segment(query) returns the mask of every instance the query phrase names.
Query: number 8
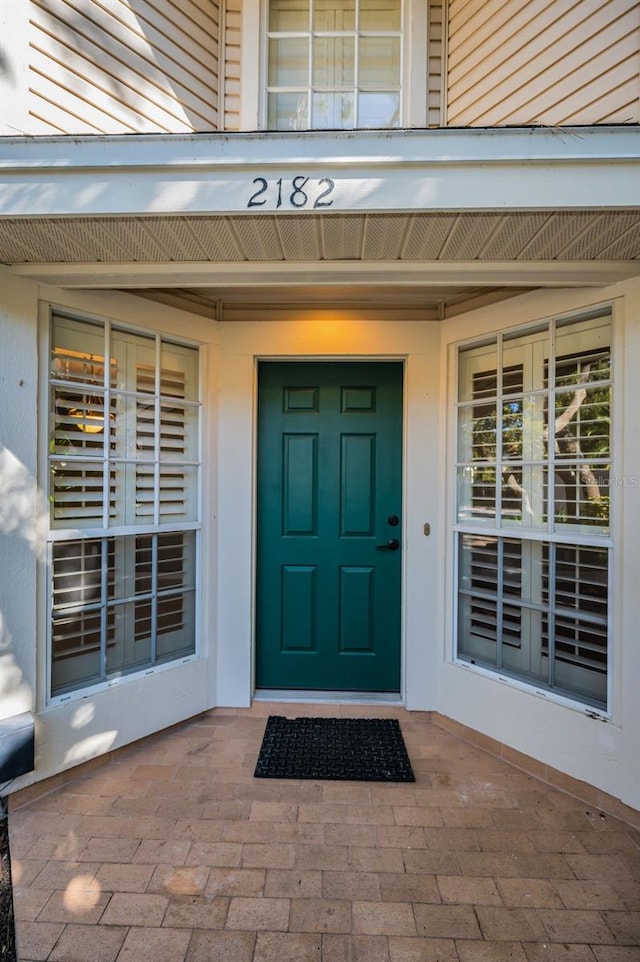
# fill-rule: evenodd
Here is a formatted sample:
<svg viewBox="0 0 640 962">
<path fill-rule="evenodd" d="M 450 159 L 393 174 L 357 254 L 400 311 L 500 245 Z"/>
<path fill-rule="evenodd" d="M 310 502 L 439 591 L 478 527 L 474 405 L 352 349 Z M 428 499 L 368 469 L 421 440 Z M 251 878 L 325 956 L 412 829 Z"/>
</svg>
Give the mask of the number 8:
<svg viewBox="0 0 640 962">
<path fill-rule="evenodd" d="M 292 179 L 292 184 L 294 189 L 290 196 L 290 201 L 291 205 L 297 208 L 304 207 L 308 201 L 308 197 L 302 188 L 305 186 L 309 178 L 301 175 L 298 175 Z M 301 202 L 296 201 L 296 196 L 299 195 L 303 198 Z"/>
</svg>

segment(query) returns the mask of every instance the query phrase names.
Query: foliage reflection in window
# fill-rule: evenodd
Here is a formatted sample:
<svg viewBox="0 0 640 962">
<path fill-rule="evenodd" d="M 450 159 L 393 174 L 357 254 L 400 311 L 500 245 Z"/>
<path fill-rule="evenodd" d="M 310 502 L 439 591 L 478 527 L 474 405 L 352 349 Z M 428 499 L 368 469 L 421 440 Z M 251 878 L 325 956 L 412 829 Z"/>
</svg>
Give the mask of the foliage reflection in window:
<svg viewBox="0 0 640 962">
<path fill-rule="evenodd" d="M 457 476 L 458 480 L 458 656 L 605 708 L 607 699 L 610 483 L 612 462 L 611 427 L 612 356 L 610 316 L 603 312 L 581 320 L 541 327 L 528 333 L 502 336 L 459 351 Z"/>
</svg>

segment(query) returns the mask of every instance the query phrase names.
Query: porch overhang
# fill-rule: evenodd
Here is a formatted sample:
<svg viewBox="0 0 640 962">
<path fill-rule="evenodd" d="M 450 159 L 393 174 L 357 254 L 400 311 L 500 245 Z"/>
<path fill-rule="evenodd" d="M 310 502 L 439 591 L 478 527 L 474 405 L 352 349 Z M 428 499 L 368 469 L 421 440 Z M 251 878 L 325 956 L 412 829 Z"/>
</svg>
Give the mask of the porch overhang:
<svg viewBox="0 0 640 962">
<path fill-rule="evenodd" d="M 275 133 L 63 138 L 0 138 L 0 260 L 22 276 L 70 288 L 119 288 L 183 303 L 212 316 L 230 318 L 238 304 L 289 305 L 329 299 L 332 304 L 374 305 L 385 291 L 396 293 L 395 304 L 438 318 L 469 303 L 539 287 L 602 286 L 640 274 L 640 129 L 636 126 L 606 127 Z"/>
</svg>

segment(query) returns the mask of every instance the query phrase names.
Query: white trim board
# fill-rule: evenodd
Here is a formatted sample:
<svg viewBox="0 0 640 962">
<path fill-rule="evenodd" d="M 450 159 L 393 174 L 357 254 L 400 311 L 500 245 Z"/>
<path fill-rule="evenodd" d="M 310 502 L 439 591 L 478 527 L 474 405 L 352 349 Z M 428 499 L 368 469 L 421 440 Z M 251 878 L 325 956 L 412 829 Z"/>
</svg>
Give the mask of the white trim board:
<svg viewBox="0 0 640 962">
<path fill-rule="evenodd" d="M 256 218 L 277 212 L 304 212 L 316 216 L 343 211 L 431 211 L 625 209 L 640 207 L 640 128 L 632 127 L 576 128 L 560 132 L 537 128 L 478 130 L 421 130 L 277 134 L 237 134 L 76 138 L 0 139 L 0 216 L 88 216 L 101 215 L 239 213 Z M 306 202 L 299 192 L 293 197 L 295 177 L 304 183 Z"/>
<path fill-rule="evenodd" d="M 437 261 L 307 262 L 196 262 L 166 263 L 16 264 L 11 270 L 20 277 L 72 289 L 157 288 L 202 287 L 224 285 L 247 287 L 298 286 L 344 284 L 346 293 L 353 284 L 385 288 L 391 283 L 424 287 L 455 285 L 470 287 L 496 285 L 520 287 L 533 286 L 565 288 L 570 286 L 597 287 L 625 280 L 640 273 L 640 261 L 599 261 L 566 262 L 554 261 L 451 261 Z"/>
</svg>

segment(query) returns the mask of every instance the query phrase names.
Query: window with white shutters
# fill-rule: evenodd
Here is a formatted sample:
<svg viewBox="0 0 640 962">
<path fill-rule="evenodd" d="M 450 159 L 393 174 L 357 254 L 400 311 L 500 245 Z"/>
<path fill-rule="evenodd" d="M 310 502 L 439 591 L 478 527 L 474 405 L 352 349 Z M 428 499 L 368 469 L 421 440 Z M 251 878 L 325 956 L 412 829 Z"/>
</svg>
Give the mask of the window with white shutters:
<svg viewBox="0 0 640 962">
<path fill-rule="evenodd" d="M 458 598 L 457 657 L 601 708 L 607 708 L 609 614 L 611 434 L 611 396 L 612 384 L 611 323 L 608 311 L 568 322 L 558 322 L 524 333 L 500 335 L 481 344 L 460 348 L 458 358 L 457 517 L 456 521 Z"/>
<path fill-rule="evenodd" d="M 195 617 L 199 455 L 198 450 L 199 397 L 197 349 L 163 337 L 55 313 L 51 318 L 49 386 L 49 477 L 51 589 L 51 695 L 56 695 L 195 653 Z"/>
</svg>

